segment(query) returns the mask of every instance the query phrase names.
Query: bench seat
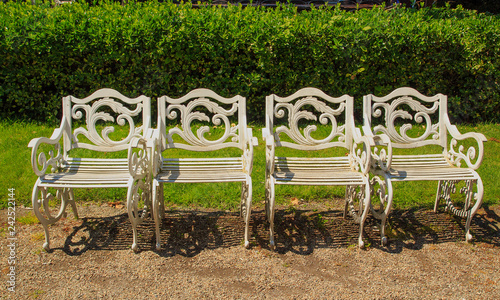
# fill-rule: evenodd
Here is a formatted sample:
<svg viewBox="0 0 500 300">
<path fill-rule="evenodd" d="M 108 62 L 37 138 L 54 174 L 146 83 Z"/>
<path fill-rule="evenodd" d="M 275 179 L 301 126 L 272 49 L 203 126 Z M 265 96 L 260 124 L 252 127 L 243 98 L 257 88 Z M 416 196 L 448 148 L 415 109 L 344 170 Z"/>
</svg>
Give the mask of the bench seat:
<svg viewBox="0 0 500 300">
<path fill-rule="evenodd" d="M 205 159 L 188 158 L 170 159 L 164 159 L 163 162 L 160 173 L 156 177 L 159 182 L 197 183 L 208 182 L 244 182 L 248 179 L 247 174 L 243 168 L 243 161 L 241 157 L 236 158 L 213 158 L 209 160 Z"/>
<path fill-rule="evenodd" d="M 360 172 L 352 170 L 348 157 L 318 158 L 288 157 L 275 157 L 275 164 L 274 177 L 277 184 L 306 185 L 364 185 L 364 177 Z"/>
<path fill-rule="evenodd" d="M 423 181 L 446 180 L 474 180 L 478 178 L 478 174 L 474 170 L 466 168 L 462 168 L 451 165 L 449 163 L 442 155 L 418 155 L 413 156 L 407 155 L 394 155 L 392 159 L 391 167 L 387 175 L 394 181 Z"/>
</svg>

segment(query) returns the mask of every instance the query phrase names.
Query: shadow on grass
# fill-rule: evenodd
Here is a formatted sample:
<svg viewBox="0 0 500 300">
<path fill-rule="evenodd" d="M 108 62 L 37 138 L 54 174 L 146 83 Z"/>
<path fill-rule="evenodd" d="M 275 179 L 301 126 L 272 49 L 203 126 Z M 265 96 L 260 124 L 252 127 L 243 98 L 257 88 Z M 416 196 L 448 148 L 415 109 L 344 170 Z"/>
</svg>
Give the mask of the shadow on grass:
<svg viewBox="0 0 500 300">
<path fill-rule="evenodd" d="M 191 210 L 168 210 L 163 220 L 161 230 L 162 250 L 155 251 L 154 221 L 148 216 L 138 228 L 138 242 L 140 251 L 154 251 L 165 258 L 180 255 L 186 257 L 194 257 L 204 250 L 239 246 L 243 247 L 244 233 L 244 222 L 238 213 L 218 211 L 210 212 Z M 275 230 L 276 252 L 282 254 L 289 252 L 300 255 L 312 254 L 317 248 L 356 248 L 360 227 L 349 217 L 344 219 L 340 210 L 321 211 L 302 209 L 278 209 L 275 214 Z M 386 230 L 389 241 L 387 246 L 380 246 L 380 233 L 377 226 L 377 221 L 370 216 L 365 223 L 364 239 L 366 247 L 390 253 L 398 253 L 405 249 L 419 250 L 426 244 L 465 241 L 465 219 L 455 217 L 443 211 L 436 213 L 426 209 L 392 210 Z M 80 255 L 90 250 L 127 250 L 132 246 L 132 229 L 126 213 L 111 217 L 97 218 L 84 218 L 82 224 L 69 230 L 63 247 L 59 248 L 69 255 Z M 500 222 L 499 209 L 494 210 L 486 206 L 477 213 L 472 222 L 471 229 L 474 238 L 473 243 L 479 243 L 488 247 L 500 247 Z M 253 210 L 250 227 L 251 235 L 251 249 L 269 249 L 269 227 L 263 210 Z"/>
</svg>

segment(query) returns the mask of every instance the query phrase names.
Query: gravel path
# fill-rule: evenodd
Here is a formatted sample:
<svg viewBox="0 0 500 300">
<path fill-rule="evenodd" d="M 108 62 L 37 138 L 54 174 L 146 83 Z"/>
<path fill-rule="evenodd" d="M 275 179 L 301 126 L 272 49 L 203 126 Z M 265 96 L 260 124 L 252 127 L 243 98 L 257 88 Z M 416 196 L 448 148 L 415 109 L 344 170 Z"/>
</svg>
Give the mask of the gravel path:
<svg viewBox="0 0 500 300">
<path fill-rule="evenodd" d="M 464 242 L 463 221 L 443 212 L 437 214 L 424 210 L 394 212 L 391 219 L 390 242 L 388 247 L 379 247 L 376 228 L 370 218 L 366 232 L 368 248 L 361 250 L 356 247 L 357 227 L 350 219 L 343 219 L 339 208 L 309 205 L 291 209 L 281 208 L 277 216 L 277 251 L 271 252 L 268 247 L 265 217 L 260 209 L 253 213 L 252 232 L 252 247 L 248 250 L 242 246 L 244 223 L 236 213 L 206 210 L 169 210 L 163 225 L 162 236 L 164 247 L 160 252 L 154 251 L 153 221 L 149 220 L 141 226 L 141 252 L 135 253 L 130 250 L 132 235 L 126 212 L 122 205 L 114 203 L 110 206 L 90 204 L 78 207 L 81 219 L 75 220 L 69 211 L 68 217 L 50 227 L 52 252 L 42 251 L 43 231 L 41 224 L 26 225 L 18 223 L 16 229 L 16 281 L 15 292 L 7 291 L 9 250 L 6 211 L 1 211 L 2 230 L 1 267 L 4 287 L 0 293 L 1 299 L 265 299 L 270 298 L 287 299 L 500 299 L 500 207 L 482 209 L 475 218 L 472 227 L 476 242 L 470 245 Z M 18 217 L 32 212 L 18 208 Z"/>
</svg>

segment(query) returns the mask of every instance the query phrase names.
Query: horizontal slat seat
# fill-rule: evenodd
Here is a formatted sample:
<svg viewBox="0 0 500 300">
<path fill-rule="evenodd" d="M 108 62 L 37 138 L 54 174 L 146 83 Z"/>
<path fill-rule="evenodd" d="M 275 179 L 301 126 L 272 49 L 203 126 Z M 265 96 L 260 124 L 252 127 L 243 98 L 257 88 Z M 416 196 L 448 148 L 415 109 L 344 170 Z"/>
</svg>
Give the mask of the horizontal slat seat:
<svg viewBox="0 0 500 300">
<path fill-rule="evenodd" d="M 274 176 L 277 184 L 306 185 L 359 185 L 364 184 L 362 174 L 350 168 L 348 157 L 322 158 L 286 157 L 275 157 L 275 169 Z"/>
<path fill-rule="evenodd" d="M 64 185 L 68 187 L 78 188 L 79 187 L 100 187 L 98 186 L 126 187 L 130 178 L 127 159 L 68 159 L 63 165 L 61 170 L 55 173 L 45 174 L 40 180 L 42 186 L 55 186 Z"/>
<path fill-rule="evenodd" d="M 476 172 L 467 168 L 460 168 L 449 164 L 443 155 L 429 155 L 411 156 L 399 155 L 393 157 L 389 174 L 392 180 L 399 181 L 415 181 L 454 180 L 472 180 L 477 179 L 478 176 Z"/>
<path fill-rule="evenodd" d="M 243 162 L 241 157 L 236 158 L 213 158 L 207 159 L 191 158 L 169 159 L 164 159 L 161 171 L 157 176 L 157 180 L 160 182 L 179 182 L 184 183 L 207 182 L 242 182 L 248 179 L 243 167 Z"/>
</svg>

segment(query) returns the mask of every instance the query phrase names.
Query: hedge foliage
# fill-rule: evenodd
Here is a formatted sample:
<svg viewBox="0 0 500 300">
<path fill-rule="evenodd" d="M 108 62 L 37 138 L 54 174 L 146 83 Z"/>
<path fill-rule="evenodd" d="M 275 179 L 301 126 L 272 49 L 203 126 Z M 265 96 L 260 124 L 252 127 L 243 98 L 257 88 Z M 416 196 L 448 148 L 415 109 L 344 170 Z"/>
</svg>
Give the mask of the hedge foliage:
<svg viewBox="0 0 500 300">
<path fill-rule="evenodd" d="M 298 12 L 294 6 L 280 6 L 275 9 L 236 6 L 193 9 L 190 3 L 180 5 L 154 2 L 132 3 L 122 6 L 117 3 L 105 3 L 95 6 L 77 3 L 52 7 L 48 5 L 34 6 L 27 3 L 0 2 L 0 118 L 56 122 L 60 119 L 61 97 L 70 94 L 83 98 L 101 87 L 114 88 L 129 96 L 147 95 L 155 98 L 165 94 L 176 98 L 199 86 L 209 88 L 225 96 L 240 94 L 247 97 L 249 119 L 263 124 L 265 96 L 272 93 L 284 96 L 306 86 L 317 87 L 334 96 L 349 94 L 355 97 L 357 117 L 361 115 L 362 95 L 370 93 L 383 95 L 398 87 L 411 86 L 426 94 L 442 93 L 449 95 L 449 108 L 452 120 L 462 122 L 500 122 L 500 20 L 498 16 L 481 14 L 461 9 L 429 8 L 419 10 L 378 8 L 348 12 L 335 8 L 322 8 Z"/>
</svg>

